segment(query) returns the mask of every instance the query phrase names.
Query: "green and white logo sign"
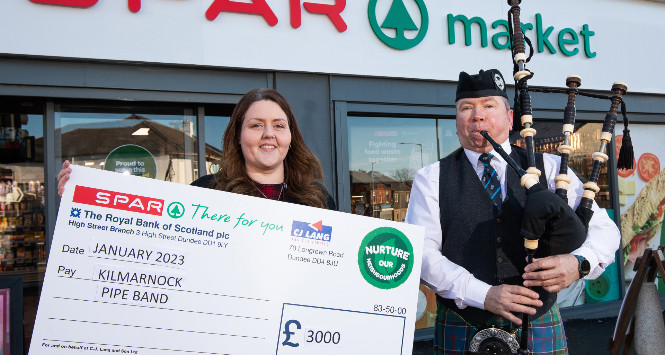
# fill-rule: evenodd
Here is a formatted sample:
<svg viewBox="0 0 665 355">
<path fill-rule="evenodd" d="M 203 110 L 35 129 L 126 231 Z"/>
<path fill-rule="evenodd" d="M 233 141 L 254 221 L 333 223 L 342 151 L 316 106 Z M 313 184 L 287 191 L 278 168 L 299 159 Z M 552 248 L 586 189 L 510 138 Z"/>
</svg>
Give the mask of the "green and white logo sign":
<svg viewBox="0 0 665 355">
<path fill-rule="evenodd" d="M 105 161 L 104 170 L 112 171 L 125 174 L 151 178 L 155 178 L 157 171 L 155 159 L 149 151 L 141 146 L 129 144 L 115 148 L 107 157 Z"/>
<path fill-rule="evenodd" d="M 386 289 L 391 289 L 399 286 L 407 280 L 413 267 L 413 248 L 407 237 L 400 231 L 394 228 L 386 227 L 380 227 L 369 233 L 363 240 L 361 244 L 358 256 L 358 262 L 361 273 L 366 281 L 377 288 Z"/>
<path fill-rule="evenodd" d="M 395 49 L 404 50 L 412 48 L 419 44 L 424 38 L 427 32 L 429 21 L 428 12 L 423 0 L 415 0 L 421 15 L 421 23 L 419 27 L 415 24 L 406 7 L 403 0 L 393 0 L 387 15 L 379 27 L 376 15 L 377 0 L 370 0 L 368 6 L 368 16 L 371 27 L 376 36 L 385 44 Z M 413 38 L 407 38 L 405 34 L 406 30 L 411 31 L 418 31 L 417 35 Z M 395 33 L 395 37 L 389 37 L 382 29 L 394 29 Z"/>
<path fill-rule="evenodd" d="M 183 204 L 179 202 L 173 202 L 168 205 L 167 210 L 167 214 L 172 218 L 176 219 L 180 218 L 184 215 L 185 211 L 185 208 Z"/>
</svg>

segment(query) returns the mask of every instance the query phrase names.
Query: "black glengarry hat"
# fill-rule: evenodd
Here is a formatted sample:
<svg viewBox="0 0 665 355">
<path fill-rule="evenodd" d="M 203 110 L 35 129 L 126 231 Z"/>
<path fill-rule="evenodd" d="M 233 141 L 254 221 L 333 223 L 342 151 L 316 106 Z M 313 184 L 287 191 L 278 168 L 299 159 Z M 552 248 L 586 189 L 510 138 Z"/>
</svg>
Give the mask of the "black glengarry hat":
<svg viewBox="0 0 665 355">
<path fill-rule="evenodd" d="M 490 69 L 485 71 L 481 69 L 478 74 L 470 75 L 465 72 L 460 72 L 456 94 L 456 101 L 466 98 L 475 98 L 493 96 L 500 96 L 508 98 L 506 91 L 506 85 L 502 75 L 498 69 Z"/>
</svg>

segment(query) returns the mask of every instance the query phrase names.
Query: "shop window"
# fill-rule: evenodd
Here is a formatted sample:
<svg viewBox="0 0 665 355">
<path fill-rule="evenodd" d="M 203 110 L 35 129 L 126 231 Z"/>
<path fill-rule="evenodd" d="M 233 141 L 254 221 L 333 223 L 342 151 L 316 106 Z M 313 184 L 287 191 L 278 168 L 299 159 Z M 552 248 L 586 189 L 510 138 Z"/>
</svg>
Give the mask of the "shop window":
<svg viewBox="0 0 665 355">
<path fill-rule="evenodd" d="M 2 236 L 0 259 L 0 270 L 5 271 L 24 271 L 44 270 L 46 262 L 44 244 L 44 204 L 43 129 L 43 114 L 12 113 L 0 113 L 0 229 Z"/>
<path fill-rule="evenodd" d="M 44 125 L 43 102 L 37 99 L 0 97 L 0 277 L 20 276 L 23 287 L 23 322 L 26 345 L 29 342 L 34 324 L 46 264 L 45 229 L 44 140 L 43 133 Z"/>
<path fill-rule="evenodd" d="M 624 274 L 627 287 L 635 274 L 633 268 L 638 257 L 642 256 L 645 248 L 657 249 L 660 245 L 665 245 L 665 230 L 663 226 L 663 218 L 665 207 L 665 144 L 663 140 L 665 133 L 665 125 L 643 124 L 631 124 L 630 133 L 634 148 L 634 168 L 629 170 L 618 170 L 618 183 L 622 238 L 622 248 L 624 259 Z M 622 127 L 616 127 L 617 157 L 623 138 Z M 661 278 L 657 278 L 659 292 L 665 292 L 665 286 Z"/>
<path fill-rule="evenodd" d="M 56 104 L 55 114 L 56 140 L 60 140 L 60 154 L 55 155 L 59 161 L 69 160 L 75 164 L 127 174 L 153 178 L 161 180 L 188 184 L 198 177 L 198 160 L 196 118 L 193 108 L 184 106 L 154 105 L 139 105 L 125 106 L 112 103 L 92 104 L 63 104 Z"/>
<path fill-rule="evenodd" d="M 223 143 L 223 136 L 230 119 L 230 115 L 234 106 L 230 105 L 220 105 L 216 106 L 205 106 L 205 136 L 206 150 L 205 154 L 206 160 L 206 174 L 212 174 L 217 172 L 219 168 L 219 159 L 221 158 L 221 154 Z"/>
<path fill-rule="evenodd" d="M 404 218 L 413 179 L 417 170 L 438 160 L 442 151 L 450 152 L 460 146 L 455 133 L 455 123 L 453 119 L 380 117 L 371 117 L 349 116 L 347 120 L 349 143 L 349 155 L 352 213 L 394 220 Z M 400 213 L 392 213 L 396 208 Z M 406 198 L 399 198 L 400 194 Z M 392 194 L 393 200 L 389 199 Z"/>
<path fill-rule="evenodd" d="M 592 154 L 598 150 L 600 145 L 600 135 L 602 128 L 602 123 L 577 123 L 571 139 L 571 144 L 574 150 L 569 157 L 569 166 L 582 181 L 588 180 L 593 166 L 593 161 Z M 561 131 L 561 123 L 549 123 L 539 122 L 535 127 L 538 133 L 534 137 L 534 147 L 537 152 L 559 155 L 557 149 L 563 142 L 564 137 Z M 595 200 L 599 207 L 612 210 L 611 197 L 608 175 L 608 163 L 602 165 L 597 184 L 601 190 L 595 195 Z M 510 139 L 511 143 L 524 148 L 525 144 L 524 139 L 519 134 L 519 132 L 512 132 Z"/>
</svg>

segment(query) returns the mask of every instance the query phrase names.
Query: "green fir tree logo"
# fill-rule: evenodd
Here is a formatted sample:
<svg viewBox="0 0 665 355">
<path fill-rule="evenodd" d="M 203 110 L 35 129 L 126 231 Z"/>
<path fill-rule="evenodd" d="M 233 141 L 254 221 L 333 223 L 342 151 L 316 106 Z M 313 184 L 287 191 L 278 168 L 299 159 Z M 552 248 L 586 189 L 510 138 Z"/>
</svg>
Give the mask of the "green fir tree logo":
<svg viewBox="0 0 665 355">
<path fill-rule="evenodd" d="M 171 202 L 167 208 L 167 214 L 172 218 L 176 219 L 180 218 L 184 215 L 185 211 L 184 205 L 182 203 L 178 202 Z"/>
<path fill-rule="evenodd" d="M 404 3 L 404 0 L 393 0 L 387 15 L 379 27 L 376 15 L 376 10 L 377 0 L 370 0 L 368 6 L 368 16 L 371 27 L 376 36 L 384 43 L 389 46 L 396 49 L 403 50 L 412 48 L 419 44 L 426 35 L 429 21 L 427 10 L 423 0 L 414 0 L 418 6 L 420 11 L 422 20 L 420 28 L 415 24 Z M 394 29 L 396 34 L 395 37 L 390 37 L 383 32 L 382 28 L 389 29 Z M 415 38 L 407 38 L 404 31 L 419 31 Z"/>
</svg>

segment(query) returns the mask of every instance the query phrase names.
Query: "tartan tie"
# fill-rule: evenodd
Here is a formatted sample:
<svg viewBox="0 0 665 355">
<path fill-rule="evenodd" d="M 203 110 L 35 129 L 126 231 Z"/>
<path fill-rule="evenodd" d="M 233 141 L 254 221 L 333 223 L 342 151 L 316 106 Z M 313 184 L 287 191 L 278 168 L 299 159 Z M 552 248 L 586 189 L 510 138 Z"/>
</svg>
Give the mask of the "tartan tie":
<svg viewBox="0 0 665 355">
<path fill-rule="evenodd" d="M 480 156 L 479 160 L 484 166 L 483 174 L 481 180 L 482 184 L 492 200 L 499 210 L 501 209 L 502 202 L 501 185 L 495 170 L 491 165 L 490 162 L 493 157 L 493 155 L 489 153 L 484 153 Z"/>
</svg>

